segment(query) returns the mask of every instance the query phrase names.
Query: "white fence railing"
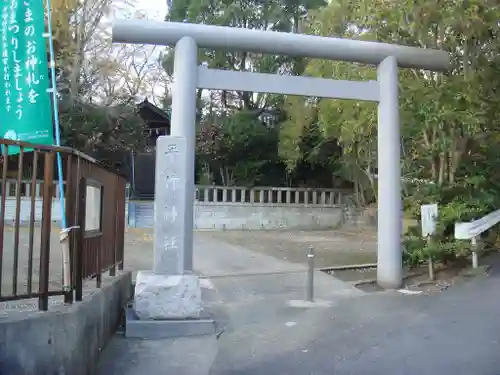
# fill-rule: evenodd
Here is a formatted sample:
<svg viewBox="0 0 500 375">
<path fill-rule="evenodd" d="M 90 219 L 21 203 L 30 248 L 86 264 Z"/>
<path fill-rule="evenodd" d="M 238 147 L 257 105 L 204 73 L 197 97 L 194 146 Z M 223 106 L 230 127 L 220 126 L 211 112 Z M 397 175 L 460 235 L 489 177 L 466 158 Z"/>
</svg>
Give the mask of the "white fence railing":
<svg viewBox="0 0 500 375">
<path fill-rule="evenodd" d="M 330 206 L 335 205 L 340 205 L 345 203 L 344 197 L 350 194 L 347 190 L 335 189 L 309 188 L 287 187 L 255 187 L 249 188 L 245 187 L 227 186 L 197 185 L 195 192 L 195 200 L 201 203 L 212 204 L 269 204 Z M 20 195 L 21 199 L 25 199 L 30 198 L 32 193 L 32 180 L 22 180 L 20 186 Z M 18 185 L 16 179 L 8 179 L 6 182 L 6 196 L 14 198 L 17 193 Z M 34 192 L 36 197 L 41 197 L 43 181 L 36 181 Z M 59 189 L 54 188 L 54 198 L 59 199 Z M 54 181 L 56 187 L 58 182 Z M 126 190 L 130 190 L 129 185 Z"/>
<path fill-rule="evenodd" d="M 225 204 L 275 204 L 279 205 L 283 204 L 292 205 L 321 205 L 325 206 L 340 205 L 343 203 L 343 195 L 346 191 L 333 189 L 299 188 L 271 187 L 258 187 L 252 188 L 227 186 L 212 186 L 196 185 L 196 200 L 201 203 Z"/>
<path fill-rule="evenodd" d="M 21 199 L 26 199 L 31 197 L 32 193 L 32 180 L 22 180 L 20 186 L 20 195 Z M 6 179 L 6 196 L 12 198 L 16 197 L 17 192 L 18 184 L 16 179 Z M 37 197 L 41 197 L 42 189 L 43 185 L 43 181 L 37 180 L 35 184 L 34 191 L 34 195 Z M 57 199 L 59 199 L 59 189 L 55 188 L 53 192 L 53 196 Z M 58 181 L 54 181 L 54 186 L 58 186 Z M 2 192 L 0 181 L 0 196 Z"/>
</svg>

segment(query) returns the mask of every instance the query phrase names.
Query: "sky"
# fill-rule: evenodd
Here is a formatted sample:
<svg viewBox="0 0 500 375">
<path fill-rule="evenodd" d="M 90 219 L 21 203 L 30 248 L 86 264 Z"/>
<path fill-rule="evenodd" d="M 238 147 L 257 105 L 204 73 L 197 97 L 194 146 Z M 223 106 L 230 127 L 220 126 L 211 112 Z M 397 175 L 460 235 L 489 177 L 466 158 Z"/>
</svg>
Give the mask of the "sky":
<svg viewBox="0 0 500 375">
<path fill-rule="evenodd" d="M 153 20 L 163 21 L 167 13 L 168 9 L 166 0 L 135 0 L 136 6 L 136 10 L 142 10 L 147 14 L 147 18 Z"/>
<path fill-rule="evenodd" d="M 116 5 L 111 18 L 104 21 L 109 25 L 107 28 L 109 32 L 114 18 L 128 18 L 135 13 L 140 13 L 145 15 L 148 20 L 164 21 L 168 10 L 167 0 L 125 0 L 132 5 L 124 5 L 122 0 L 114 0 Z M 151 91 L 145 92 L 143 96 L 154 103 L 156 98 L 150 97 L 153 95 L 157 97 L 162 97 L 165 92 L 165 86 L 162 84 L 154 84 Z M 165 48 L 155 48 L 153 53 L 150 58 L 150 62 L 157 65 L 157 60 L 161 51 Z M 152 45 L 145 48 L 154 48 Z"/>
</svg>

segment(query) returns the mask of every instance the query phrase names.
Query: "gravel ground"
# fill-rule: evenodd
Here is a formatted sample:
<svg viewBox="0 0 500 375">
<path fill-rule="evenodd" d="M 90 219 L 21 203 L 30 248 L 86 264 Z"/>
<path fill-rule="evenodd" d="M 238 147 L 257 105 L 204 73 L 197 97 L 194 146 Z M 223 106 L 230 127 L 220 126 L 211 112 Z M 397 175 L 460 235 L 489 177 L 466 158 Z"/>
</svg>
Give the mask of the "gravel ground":
<svg viewBox="0 0 500 375">
<path fill-rule="evenodd" d="M 306 254 L 309 246 L 313 246 L 315 253 L 315 267 L 324 267 L 371 263 L 376 263 L 376 233 L 372 231 L 356 231 L 327 230 L 323 231 L 247 231 L 203 232 L 203 234 L 218 240 L 235 245 L 239 245 L 251 250 L 295 263 L 303 263 L 307 261 Z"/>
<path fill-rule="evenodd" d="M 13 291 L 14 261 L 14 241 L 15 233 L 12 227 L 6 227 L 4 234 L 1 287 L 2 285 L 2 295 L 11 295 Z M 17 271 L 17 293 L 22 294 L 27 293 L 28 277 L 29 241 L 29 228 L 21 227 L 19 234 L 19 255 Z M 61 249 L 59 241 L 59 227 L 53 226 L 50 244 L 49 283 L 49 288 L 58 288 L 61 286 L 62 274 L 62 258 Z M 33 290 L 37 290 L 40 270 L 40 251 L 41 233 L 40 228 L 35 228 L 33 239 L 33 271 L 32 278 L 33 282 L 32 286 Z"/>
</svg>

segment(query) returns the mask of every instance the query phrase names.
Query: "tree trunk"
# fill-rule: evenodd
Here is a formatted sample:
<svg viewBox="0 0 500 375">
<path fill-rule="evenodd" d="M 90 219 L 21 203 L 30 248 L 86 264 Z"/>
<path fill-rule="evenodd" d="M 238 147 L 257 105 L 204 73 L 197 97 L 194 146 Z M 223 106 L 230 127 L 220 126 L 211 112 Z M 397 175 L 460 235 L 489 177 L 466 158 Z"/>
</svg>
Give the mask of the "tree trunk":
<svg viewBox="0 0 500 375">
<path fill-rule="evenodd" d="M 439 157 L 439 162 L 438 179 L 437 183 L 439 187 L 443 186 L 443 185 L 445 178 L 445 167 L 447 159 L 446 157 L 446 153 L 441 153 Z"/>
</svg>

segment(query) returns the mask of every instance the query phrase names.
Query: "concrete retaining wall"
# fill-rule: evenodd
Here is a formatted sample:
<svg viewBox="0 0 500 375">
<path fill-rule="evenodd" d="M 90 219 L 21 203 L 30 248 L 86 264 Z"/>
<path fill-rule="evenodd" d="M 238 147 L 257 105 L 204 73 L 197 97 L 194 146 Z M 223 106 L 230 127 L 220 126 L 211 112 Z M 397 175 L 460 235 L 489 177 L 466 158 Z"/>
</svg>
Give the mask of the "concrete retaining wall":
<svg viewBox="0 0 500 375">
<path fill-rule="evenodd" d="M 336 227 L 342 224 L 343 217 L 343 211 L 342 207 L 336 206 L 309 206 L 305 205 L 275 204 L 271 205 L 263 204 L 200 203 L 195 205 L 195 229 L 210 230 L 261 230 L 284 229 L 318 229 Z"/>
<path fill-rule="evenodd" d="M 261 230 L 284 229 L 319 229 L 337 227 L 343 223 L 343 208 L 339 206 L 315 206 L 283 204 L 263 204 L 255 203 L 251 204 L 239 203 L 226 203 L 195 202 L 194 211 L 194 223 L 195 229 L 202 230 Z M 128 227 L 152 227 L 154 223 L 154 206 L 152 202 L 129 202 L 128 207 Z"/>
<path fill-rule="evenodd" d="M 20 220 L 24 223 L 28 223 L 30 218 L 31 208 L 31 200 L 28 198 L 22 198 L 20 208 Z M 16 202 L 15 198 L 11 197 L 7 197 L 6 202 L 6 210 L 5 221 L 14 221 L 16 212 Z M 52 220 L 59 222 L 61 219 L 61 212 L 59 200 L 53 199 L 51 213 Z M 41 222 L 42 216 L 42 206 L 43 206 L 41 198 L 37 198 L 35 201 L 35 222 Z"/>
<path fill-rule="evenodd" d="M 195 228 L 202 230 L 260 230 L 283 229 L 318 229 L 336 227 L 342 224 L 344 217 L 343 205 L 319 205 L 248 203 L 214 202 L 195 202 L 194 213 Z M 149 201 L 144 202 L 129 202 L 126 206 L 127 223 L 129 227 L 153 227 L 153 221 L 154 203 Z M 29 200 L 21 200 L 20 222 L 29 223 L 31 204 Z M 15 221 L 15 200 L 9 197 L 6 201 L 6 221 Z M 60 204 L 58 200 L 53 200 L 52 211 L 52 218 L 53 222 L 59 222 L 61 218 Z M 42 202 L 38 199 L 35 204 L 35 217 L 37 222 L 41 222 L 42 208 Z"/>
<path fill-rule="evenodd" d="M 377 228 L 378 217 L 377 216 L 377 207 L 363 208 L 359 208 L 349 207 L 344 210 L 344 221 L 345 225 L 359 227 L 366 227 Z"/>
<path fill-rule="evenodd" d="M 131 296 L 131 274 L 127 272 L 118 276 L 111 282 L 104 284 L 101 290 L 85 297 L 84 301 L 68 306 L 52 306 L 50 312 L 38 312 L 16 317 L 0 317 L 0 375 L 90 375 L 94 372 L 100 353 L 116 330 L 120 319 L 123 307 Z"/>
</svg>

